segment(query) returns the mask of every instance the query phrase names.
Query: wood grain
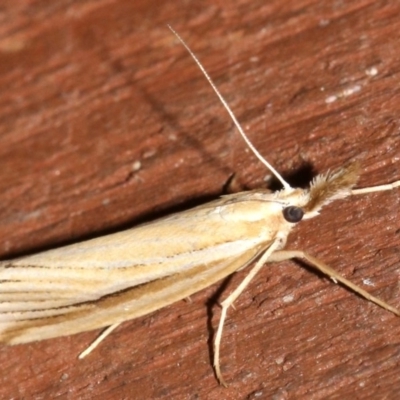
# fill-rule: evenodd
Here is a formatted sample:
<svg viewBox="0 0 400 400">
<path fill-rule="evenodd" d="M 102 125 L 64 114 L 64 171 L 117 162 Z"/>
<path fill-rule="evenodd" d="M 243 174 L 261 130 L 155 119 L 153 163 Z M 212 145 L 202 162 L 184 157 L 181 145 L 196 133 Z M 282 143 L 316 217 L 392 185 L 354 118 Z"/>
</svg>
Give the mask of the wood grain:
<svg viewBox="0 0 400 400">
<path fill-rule="evenodd" d="M 400 179 L 399 81 L 400 7 L 397 2 L 362 0 L 341 2 L 236 0 L 228 3 L 205 0 L 164 2 L 117 0 L 37 2 L 15 0 L 3 3 L 0 9 L 0 216 L 1 256 L 6 258 L 61 245 L 111 232 L 219 196 L 232 173 L 241 186 L 249 188 L 264 186 L 269 174 L 245 148 L 220 104 L 189 56 L 166 27 L 170 23 L 184 38 L 208 70 L 258 149 L 293 183 L 307 181 L 313 173 L 337 167 L 357 157 L 363 165 L 361 187 Z M 222 344 L 222 367 L 230 386 L 227 390 L 217 385 L 211 365 L 210 343 L 220 314 L 215 303 L 242 279 L 246 271 L 191 298 L 191 302 L 181 302 L 140 319 L 125 323 L 88 358 L 78 362 L 77 355 L 98 335 L 98 331 L 13 347 L 1 346 L 1 399 L 79 398 L 128 399 L 276 399 L 395 398 L 399 391 L 400 319 L 293 262 L 267 266 L 238 301 L 229 315 Z M 354 198 L 328 206 L 319 218 L 301 224 L 286 247 L 308 251 L 394 306 L 400 307 L 399 267 L 400 197 L 399 191 Z"/>
</svg>

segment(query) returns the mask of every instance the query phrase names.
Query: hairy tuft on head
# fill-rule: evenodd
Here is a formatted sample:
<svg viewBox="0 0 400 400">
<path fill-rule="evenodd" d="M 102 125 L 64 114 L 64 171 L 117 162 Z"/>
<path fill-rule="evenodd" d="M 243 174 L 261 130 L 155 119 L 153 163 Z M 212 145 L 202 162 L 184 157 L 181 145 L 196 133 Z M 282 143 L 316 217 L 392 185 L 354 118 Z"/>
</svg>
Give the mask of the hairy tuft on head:
<svg viewBox="0 0 400 400">
<path fill-rule="evenodd" d="M 333 200 L 345 198 L 351 194 L 351 190 L 358 180 L 360 166 L 358 162 L 356 162 L 335 171 L 316 176 L 312 182 L 309 191 L 309 200 L 304 209 L 306 213 L 317 213 L 323 206 L 328 204 Z"/>
</svg>

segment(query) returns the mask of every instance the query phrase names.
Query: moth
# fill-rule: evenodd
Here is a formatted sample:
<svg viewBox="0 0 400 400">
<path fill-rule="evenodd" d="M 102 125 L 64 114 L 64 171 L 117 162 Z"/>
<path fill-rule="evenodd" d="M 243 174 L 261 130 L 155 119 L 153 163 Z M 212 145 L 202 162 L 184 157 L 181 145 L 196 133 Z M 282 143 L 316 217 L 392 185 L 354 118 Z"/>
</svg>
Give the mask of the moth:
<svg viewBox="0 0 400 400">
<path fill-rule="evenodd" d="M 221 303 L 221 315 L 214 341 L 214 366 L 219 383 L 226 385 L 220 369 L 220 347 L 224 323 L 228 310 L 258 272 L 267 263 L 296 258 L 302 259 L 337 282 L 341 283 L 365 298 L 398 315 L 399 311 L 341 276 L 321 261 L 302 251 L 284 250 L 287 238 L 292 229 L 302 220 L 316 217 L 324 205 L 351 195 L 381 190 L 391 190 L 400 185 L 400 181 L 387 185 L 353 190 L 359 175 L 359 167 L 356 163 L 316 177 L 307 189 L 292 188 L 252 145 L 230 108 L 199 61 L 179 35 L 170 27 L 172 31 L 186 48 L 214 90 L 250 149 L 283 185 L 282 190 L 272 193 L 264 188 L 225 196 L 217 200 L 128 230 L 28 256 L 0 262 L 0 341 L 11 345 L 47 339 L 107 327 L 104 332 L 81 356 L 85 356 L 116 327 L 124 321 L 144 315 L 187 297 L 225 278 L 236 271 L 255 263 L 239 286 Z"/>
</svg>

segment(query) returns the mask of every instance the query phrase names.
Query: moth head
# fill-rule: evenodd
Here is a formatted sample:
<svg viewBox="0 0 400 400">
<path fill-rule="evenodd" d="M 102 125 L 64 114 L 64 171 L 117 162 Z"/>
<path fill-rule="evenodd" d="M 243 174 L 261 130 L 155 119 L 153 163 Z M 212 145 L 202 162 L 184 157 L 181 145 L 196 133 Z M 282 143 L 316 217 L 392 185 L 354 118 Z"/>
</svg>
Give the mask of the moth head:
<svg viewBox="0 0 400 400">
<path fill-rule="evenodd" d="M 296 223 L 303 219 L 308 219 L 318 215 L 320 209 L 324 206 L 337 199 L 342 199 L 351 194 L 351 190 L 358 180 L 359 174 L 359 163 L 353 163 L 343 168 L 330 172 L 316 176 L 311 183 L 309 189 L 289 189 L 291 190 L 284 189 L 280 192 L 278 192 L 277 197 L 286 203 L 282 211 L 284 219 L 291 223 Z"/>
</svg>

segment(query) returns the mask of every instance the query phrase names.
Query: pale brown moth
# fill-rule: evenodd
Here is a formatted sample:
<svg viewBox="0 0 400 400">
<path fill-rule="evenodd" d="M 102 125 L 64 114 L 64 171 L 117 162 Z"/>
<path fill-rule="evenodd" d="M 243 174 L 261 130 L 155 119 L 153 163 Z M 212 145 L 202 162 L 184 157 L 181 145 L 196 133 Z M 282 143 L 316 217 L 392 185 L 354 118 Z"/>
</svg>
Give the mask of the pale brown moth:
<svg viewBox="0 0 400 400">
<path fill-rule="evenodd" d="M 283 250 L 289 233 L 301 220 L 316 217 L 323 206 L 334 200 L 342 199 L 349 195 L 367 193 L 380 190 L 391 190 L 400 185 L 400 181 L 387 185 L 353 190 L 359 176 L 359 166 L 355 164 L 315 177 L 307 190 L 292 188 L 259 153 L 250 142 L 227 104 L 198 60 L 181 38 L 170 28 L 187 49 L 211 85 L 249 147 L 260 160 L 282 183 L 284 189 L 273 193 L 265 189 L 249 191 L 226 196 L 204 205 L 121 232 L 21 258 L 0 262 L 0 341 L 12 345 L 68 335 L 104 327 L 109 327 L 80 357 L 85 356 L 106 336 L 122 322 L 147 314 L 182 299 L 225 278 L 231 273 L 256 263 L 238 287 L 221 303 L 222 311 L 214 343 L 214 366 L 219 383 L 226 385 L 221 373 L 219 360 L 222 332 L 227 311 L 265 263 L 297 258 L 302 259 L 331 278 L 335 282 L 340 282 L 360 295 L 397 315 L 399 311 L 338 274 L 324 263 L 302 251 Z"/>
</svg>

